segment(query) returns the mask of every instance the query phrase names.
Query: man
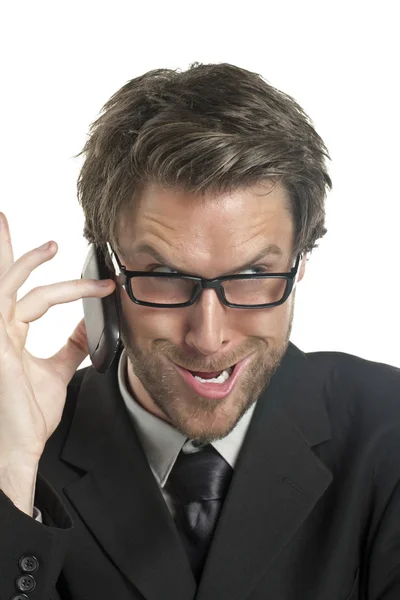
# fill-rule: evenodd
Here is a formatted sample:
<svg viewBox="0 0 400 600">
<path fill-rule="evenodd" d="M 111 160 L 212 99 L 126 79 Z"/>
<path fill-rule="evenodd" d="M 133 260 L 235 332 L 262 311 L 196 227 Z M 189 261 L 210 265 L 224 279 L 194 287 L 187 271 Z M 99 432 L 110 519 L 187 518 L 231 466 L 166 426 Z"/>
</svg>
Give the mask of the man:
<svg viewBox="0 0 400 600">
<path fill-rule="evenodd" d="M 33 375 L 33 358 L 26 356 L 25 376 L 44 415 L 45 428 L 37 417 L 23 435 L 13 433 L 6 448 L 19 444 L 34 430 L 24 452 L 26 468 L 12 468 L 10 458 L 0 474 L 0 593 L 3 598 L 157 600 L 296 600 L 394 600 L 400 597 L 400 441 L 400 369 L 339 352 L 304 353 L 290 342 L 296 287 L 305 275 L 306 257 L 325 233 L 325 195 L 332 185 L 324 163 L 329 154 L 309 119 L 294 100 L 265 83 L 258 75 L 228 64 L 194 65 L 185 72 L 158 69 L 130 81 L 109 100 L 91 130 L 78 183 L 79 196 L 85 215 L 85 237 L 103 252 L 116 283 L 101 291 L 88 282 L 43 290 L 47 306 L 39 305 L 38 292 L 12 311 L 1 310 L 8 338 L 20 341 L 18 327 L 42 315 L 50 305 L 84 296 L 104 297 L 115 291 L 120 303 L 123 348 L 104 375 L 91 367 L 77 371 L 68 386 L 65 404 L 53 393 L 51 403 Z M 28 271 L 56 254 L 54 245 L 20 259 L 21 276 L 10 258 L 0 280 L 3 297 L 10 298 Z M 42 376 L 54 385 L 54 370 L 65 373 L 84 359 L 87 349 L 80 325 L 65 348 L 58 353 Z M 10 347 L 0 338 L 3 355 L 3 389 L 10 389 L 5 405 L 9 424 L 12 404 L 29 395 L 7 376 Z M 34 463 L 27 458 L 32 444 L 39 461 L 35 497 L 14 491 Z"/>
</svg>

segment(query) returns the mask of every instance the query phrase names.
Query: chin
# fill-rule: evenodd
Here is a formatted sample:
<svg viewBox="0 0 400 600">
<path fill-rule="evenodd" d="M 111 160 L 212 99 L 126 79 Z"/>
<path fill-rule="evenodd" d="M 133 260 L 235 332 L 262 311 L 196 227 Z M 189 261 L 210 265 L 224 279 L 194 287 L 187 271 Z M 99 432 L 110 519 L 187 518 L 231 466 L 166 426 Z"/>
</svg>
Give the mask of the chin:
<svg viewBox="0 0 400 600">
<path fill-rule="evenodd" d="M 189 415 L 185 410 L 182 412 L 182 407 L 176 409 L 171 417 L 167 415 L 169 422 L 184 435 L 190 439 L 195 439 L 205 443 L 224 438 L 231 432 L 248 408 L 244 412 L 236 405 L 233 407 L 226 406 L 226 402 L 222 401 L 216 406 L 214 401 L 212 412 L 206 410 L 204 406 L 199 405 L 195 408 L 191 407 Z M 207 408 L 210 409 L 210 402 L 207 398 Z"/>
</svg>

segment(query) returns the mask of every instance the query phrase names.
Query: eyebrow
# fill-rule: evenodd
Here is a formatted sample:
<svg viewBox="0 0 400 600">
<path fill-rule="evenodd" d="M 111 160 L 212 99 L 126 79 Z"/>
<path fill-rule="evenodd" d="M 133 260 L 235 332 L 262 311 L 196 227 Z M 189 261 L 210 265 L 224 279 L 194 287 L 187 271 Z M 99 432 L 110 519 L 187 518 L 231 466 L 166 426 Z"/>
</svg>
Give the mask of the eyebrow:
<svg viewBox="0 0 400 600">
<path fill-rule="evenodd" d="M 173 265 L 170 261 L 166 260 L 158 250 L 148 243 L 142 243 L 137 246 L 132 248 L 128 253 L 128 256 L 131 257 L 135 254 L 141 253 L 145 253 L 151 256 L 164 266 L 177 271 L 183 274 L 190 274 L 181 269 L 177 265 Z M 263 249 L 250 261 L 233 269 L 224 275 L 229 275 L 235 272 L 245 270 L 255 265 L 260 260 L 270 255 L 280 257 L 283 255 L 283 251 L 276 244 L 270 244 Z"/>
</svg>

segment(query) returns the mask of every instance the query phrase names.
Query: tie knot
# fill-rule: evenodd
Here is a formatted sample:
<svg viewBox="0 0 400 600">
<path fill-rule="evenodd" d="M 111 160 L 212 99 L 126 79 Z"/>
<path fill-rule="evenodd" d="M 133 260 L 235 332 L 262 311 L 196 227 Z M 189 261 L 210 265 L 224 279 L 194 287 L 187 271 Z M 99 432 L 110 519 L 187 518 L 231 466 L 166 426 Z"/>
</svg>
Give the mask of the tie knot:
<svg viewBox="0 0 400 600">
<path fill-rule="evenodd" d="M 180 452 L 168 478 L 167 486 L 170 486 L 173 493 L 178 500 L 183 504 L 194 501 L 211 500 L 215 500 L 224 499 L 233 474 L 233 469 L 217 451 L 211 445 L 207 445 L 203 450 L 192 453 L 188 453 Z"/>
</svg>

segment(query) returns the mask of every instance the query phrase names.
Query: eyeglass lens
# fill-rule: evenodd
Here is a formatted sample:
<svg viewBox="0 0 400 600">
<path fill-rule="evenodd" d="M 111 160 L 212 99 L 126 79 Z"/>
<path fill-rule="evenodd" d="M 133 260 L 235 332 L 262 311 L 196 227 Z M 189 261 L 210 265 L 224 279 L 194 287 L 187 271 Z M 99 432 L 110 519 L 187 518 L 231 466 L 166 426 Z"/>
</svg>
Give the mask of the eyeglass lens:
<svg viewBox="0 0 400 600">
<path fill-rule="evenodd" d="M 192 296 L 194 289 L 197 284 L 194 280 L 175 278 L 142 277 L 137 276 L 130 280 L 131 289 L 135 298 L 140 301 L 161 304 L 179 304 L 189 302 Z M 285 278 L 256 278 L 252 279 L 239 279 L 223 281 L 222 285 L 227 301 L 233 304 L 254 305 L 274 303 L 282 299 L 286 290 L 287 282 Z"/>
</svg>

